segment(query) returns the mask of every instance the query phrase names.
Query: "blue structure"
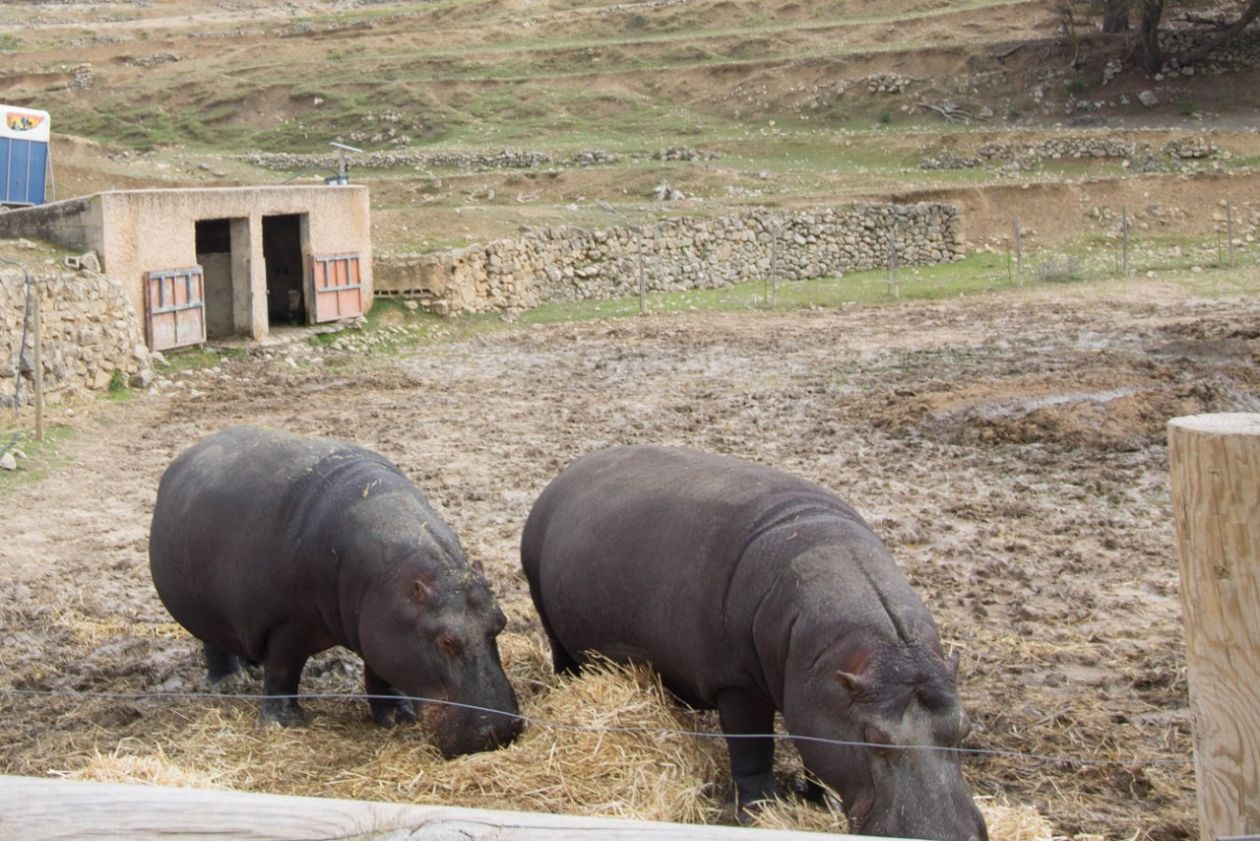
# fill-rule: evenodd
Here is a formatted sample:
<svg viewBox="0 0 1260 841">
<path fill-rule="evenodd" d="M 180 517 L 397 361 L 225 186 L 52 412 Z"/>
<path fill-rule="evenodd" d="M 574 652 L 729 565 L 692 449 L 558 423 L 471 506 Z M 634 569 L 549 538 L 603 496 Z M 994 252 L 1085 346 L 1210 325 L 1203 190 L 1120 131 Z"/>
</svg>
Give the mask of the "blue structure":
<svg viewBox="0 0 1260 841">
<path fill-rule="evenodd" d="M 0 205 L 25 206 L 44 204 L 49 157 L 49 116 L 47 112 L 13 106 L 0 105 Z"/>
</svg>

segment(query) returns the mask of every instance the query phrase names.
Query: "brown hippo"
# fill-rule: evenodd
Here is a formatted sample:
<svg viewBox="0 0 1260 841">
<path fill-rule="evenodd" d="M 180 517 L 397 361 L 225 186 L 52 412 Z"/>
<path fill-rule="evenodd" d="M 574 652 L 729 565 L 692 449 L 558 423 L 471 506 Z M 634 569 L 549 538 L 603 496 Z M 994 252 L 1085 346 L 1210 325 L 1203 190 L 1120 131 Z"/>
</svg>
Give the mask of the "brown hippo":
<svg viewBox="0 0 1260 841">
<path fill-rule="evenodd" d="M 927 749 L 899 750 L 898 746 L 958 747 L 967 730 L 955 687 L 956 661 L 945 660 L 936 625 L 880 541 L 856 512 L 826 489 L 774 469 L 701 452 L 658 446 L 624 446 L 597 452 L 574 461 L 546 487 L 530 513 L 522 536 L 522 563 L 559 671 L 574 671 L 588 652 L 652 665 L 679 699 L 697 708 L 717 708 L 727 743 L 739 807 L 774 796 L 772 738 L 739 738 L 743 734 L 770 734 L 779 710 L 809 771 L 840 794 L 853 833 L 958 841 L 985 841 L 987 829 L 961 775 L 956 751 Z M 869 742 L 882 747 L 837 745 L 811 739 Z"/>
<path fill-rule="evenodd" d="M 372 716 L 380 724 L 417 720 L 416 708 L 407 696 L 451 701 L 426 708 L 425 723 L 435 744 L 448 757 L 507 745 L 520 730 L 515 696 L 501 666 L 496 640 L 506 621 L 479 570 L 471 568 L 456 537 L 399 469 L 381 455 L 341 441 L 309 438 L 253 427 L 235 427 L 210 436 L 176 457 L 161 479 L 152 523 L 149 549 L 152 576 L 160 597 L 175 619 L 203 643 L 212 684 L 239 669 L 242 660 L 263 664 L 265 696 L 259 716 L 287 725 L 306 720 L 296 698 L 304 663 L 314 654 L 338 644 L 361 654 Z"/>
</svg>

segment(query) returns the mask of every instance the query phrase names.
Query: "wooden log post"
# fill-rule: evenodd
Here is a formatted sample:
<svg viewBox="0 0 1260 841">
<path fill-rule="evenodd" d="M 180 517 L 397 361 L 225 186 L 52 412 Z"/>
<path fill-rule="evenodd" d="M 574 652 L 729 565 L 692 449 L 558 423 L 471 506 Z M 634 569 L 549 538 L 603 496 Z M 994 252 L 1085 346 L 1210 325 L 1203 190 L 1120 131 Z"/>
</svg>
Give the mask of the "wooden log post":
<svg viewBox="0 0 1260 841">
<path fill-rule="evenodd" d="M 32 297 L 33 305 L 34 373 L 35 431 L 35 440 L 42 443 L 45 438 L 45 419 L 44 415 L 45 403 L 42 350 L 42 326 L 39 295 L 37 289 Z"/>
<path fill-rule="evenodd" d="M 272 841 L 312 838 L 382 841 L 401 839 L 412 841 L 546 841 L 595 838 L 604 841 L 816 841 L 823 836 L 811 832 L 696 825 L 426 805 L 411 805 L 252 793 L 0 776 L 0 838 L 28 841 L 66 841 L 88 837 L 102 841 L 169 841 L 173 839 Z M 856 835 L 829 835 L 836 841 L 860 841 Z"/>
<path fill-rule="evenodd" d="M 1191 708 L 1193 724 L 1200 838 L 1205 841 L 1260 833 L 1260 414 L 1210 414 L 1172 419 L 1168 427 L 1172 498 L 1179 553 Z"/>
</svg>

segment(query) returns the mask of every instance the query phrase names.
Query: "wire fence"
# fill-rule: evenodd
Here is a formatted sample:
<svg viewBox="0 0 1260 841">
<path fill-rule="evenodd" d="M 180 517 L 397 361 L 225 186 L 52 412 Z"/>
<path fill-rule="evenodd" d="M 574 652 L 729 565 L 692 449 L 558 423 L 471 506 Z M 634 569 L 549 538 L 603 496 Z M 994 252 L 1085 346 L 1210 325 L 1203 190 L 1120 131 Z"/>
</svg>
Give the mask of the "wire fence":
<svg viewBox="0 0 1260 841">
<path fill-rule="evenodd" d="M 679 738 L 726 740 L 766 739 L 794 743 L 813 743 L 839 747 L 864 748 L 888 751 L 949 753 L 958 756 L 992 757 L 1048 764 L 1082 767 L 1129 767 L 1135 765 L 1189 766 L 1194 762 L 1191 758 L 1139 757 L 1123 760 L 1035 753 L 1000 749 L 922 744 L 903 745 L 780 733 L 729 733 L 701 730 L 646 727 L 578 725 L 449 700 L 397 694 L 381 695 L 350 693 L 316 693 L 267 695 L 209 692 L 115 692 L 0 688 L 0 696 L 15 698 L 62 698 L 78 700 L 93 699 L 113 701 L 228 701 L 258 703 L 266 700 L 289 701 L 365 701 L 378 700 L 396 703 L 401 700 L 423 705 L 450 707 L 519 721 L 528 726 L 563 732 L 598 734 L 624 734 Z"/>
</svg>

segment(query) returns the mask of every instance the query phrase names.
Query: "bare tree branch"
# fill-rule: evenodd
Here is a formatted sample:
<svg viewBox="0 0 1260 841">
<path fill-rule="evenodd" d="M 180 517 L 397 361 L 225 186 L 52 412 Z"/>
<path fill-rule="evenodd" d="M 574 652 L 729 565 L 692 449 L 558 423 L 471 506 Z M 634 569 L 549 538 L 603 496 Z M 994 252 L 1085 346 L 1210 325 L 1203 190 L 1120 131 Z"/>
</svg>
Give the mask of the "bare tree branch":
<svg viewBox="0 0 1260 841">
<path fill-rule="evenodd" d="M 1260 0 L 1250 0 L 1240 16 L 1235 22 L 1222 30 L 1214 37 L 1194 49 L 1185 52 L 1178 56 L 1179 62 L 1183 65 L 1192 65 L 1205 58 L 1216 49 L 1239 34 L 1252 22 L 1260 16 Z"/>
</svg>

